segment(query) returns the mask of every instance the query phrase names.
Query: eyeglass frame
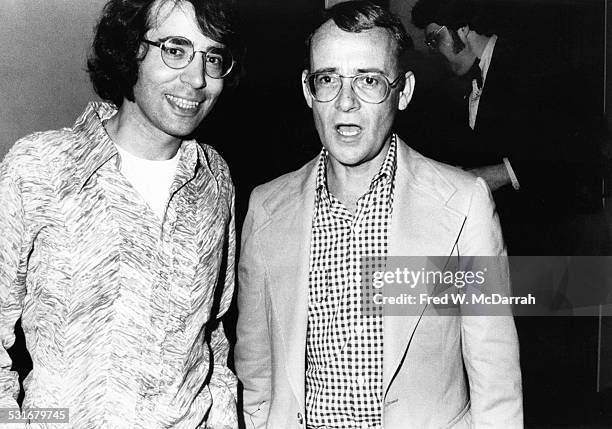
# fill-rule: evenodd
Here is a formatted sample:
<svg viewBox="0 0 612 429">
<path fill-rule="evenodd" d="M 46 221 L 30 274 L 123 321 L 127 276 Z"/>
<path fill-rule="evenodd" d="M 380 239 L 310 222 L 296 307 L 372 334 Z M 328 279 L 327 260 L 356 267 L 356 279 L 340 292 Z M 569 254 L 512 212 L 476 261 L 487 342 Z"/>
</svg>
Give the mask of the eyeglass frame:
<svg viewBox="0 0 612 429">
<path fill-rule="evenodd" d="M 381 104 L 388 98 L 392 90 L 398 85 L 402 78 L 405 78 L 405 73 L 401 72 L 396 79 L 392 81 L 383 73 L 379 72 L 369 72 L 359 73 L 354 75 L 346 76 L 337 73 L 327 72 L 311 72 L 306 75 L 303 82 L 307 87 L 310 94 L 317 102 L 324 103 L 330 102 L 337 98 L 341 92 L 344 84 L 344 79 L 349 78 L 351 79 L 351 89 L 356 96 L 362 101 L 369 104 Z M 377 102 L 371 102 L 363 99 L 355 89 L 353 85 L 357 77 L 364 76 L 365 75 L 374 75 L 383 77 L 387 83 L 387 89 L 383 98 Z M 319 100 L 313 93 L 310 86 L 309 79 L 317 75 L 331 75 L 340 78 L 340 85 L 336 94 L 330 100 L 324 101 Z"/>
<path fill-rule="evenodd" d="M 195 47 L 190 39 L 180 36 L 169 36 L 157 41 L 153 41 L 146 39 L 142 39 L 142 42 L 158 47 L 160 50 L 160 56 L 165 65 L 170 68 L 176 70 L 180 70 L 189 66 L 195 57 L 196 53 L 200 52 L 204 54 L 204 58 L 206 59 L 209 52 L 210 52 L 214 49 L 224 49 L 217 47 L 212 47 L 208 50 L 195 50 Z M 185 65 L 181 67 L 174 67 L 168 64 L 164 58 L 163 51 L 164 53 L 164 44 L 171 39 L 179 39 L 188 41 L 192 48 L 192 53 L 189 59 Z M 204 71 L 207 76 L 213 79 L 223 79 L 230 74 L 236 62 L 233 57 L 230 51 L 228 50 L 229 55 L 232 61 L 226 73 L 218 77 L 212 76 L 208 74 L 206 64 L 204 66 Z"/>
<path fill-rule="evenodd" d="M 425 40 L 424 41 L 427 47 L 431 50 L 437 50 L 439 46 L 440 42 L 439 38 L 438 37 L 441 31 L 445 28 L 447 28 L 446 25 L 442 25 L 435 31 L 425 36 Z"/>
</svg>

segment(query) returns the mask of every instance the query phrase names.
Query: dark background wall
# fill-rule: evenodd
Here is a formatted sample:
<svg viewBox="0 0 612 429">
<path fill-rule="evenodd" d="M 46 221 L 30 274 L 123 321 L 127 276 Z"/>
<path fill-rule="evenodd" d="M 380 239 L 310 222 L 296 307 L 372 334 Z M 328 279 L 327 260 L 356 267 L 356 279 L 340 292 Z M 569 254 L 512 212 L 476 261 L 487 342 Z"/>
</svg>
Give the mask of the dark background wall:
<svg viewBox="0 0 612 429">
<path fill-rule="evenodd" d="M 320 144 L 312 126 L 311 114 L 303 99 L 300 83 L 300 75 L 304 62 L 304 40 L 325 1 L 297 0 L 286 2 L 278 0 L 252 0 L 241 2 L 248 53 L 245 64 L 247 72 L 240 87 L 232 93 L 227 93 L 200 131 L 202 139 L 213 143 L 229 161 L 239 192 L 239 216 L 245 212 L 248 195 L 253 187 L 279 175 L 295 169 L 319 152 Z M 587 114 L 592 127 L 599 132 L 603 125 L 604 89 L 604 0 L 482 0 L 499 18 L 500 32 L 511 37 L 531 52 L 559 59 L 571 72 L 566 87 Z M 408 109 L 397 116 L 397 128 L 403 138 L 410 141 L 411 132 L 424 104 L 439 102 L 426 99 L 427 90 L 440 84 L 447 72 L 438 61 L 425 54 L 422 32 L 410 24 L 410 11 L 415 0 L 391 0 L 379 2 L 387 5 L 401 16 L 419 51 L 412 57 L 417 83 L 414 101 Z M 418 142 L 410 142 L 427 155 L 429 147 L 420 147 Z M 595 149 L 601 143 L 593 138 L 591 144 Z"/>
</svg>

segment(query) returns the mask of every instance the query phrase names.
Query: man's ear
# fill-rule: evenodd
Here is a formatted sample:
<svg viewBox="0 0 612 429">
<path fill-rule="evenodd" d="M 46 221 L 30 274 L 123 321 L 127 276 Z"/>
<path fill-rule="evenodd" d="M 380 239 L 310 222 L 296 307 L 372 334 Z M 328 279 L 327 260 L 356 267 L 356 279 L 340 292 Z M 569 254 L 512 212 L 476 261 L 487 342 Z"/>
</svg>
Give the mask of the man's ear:
<svg viewBox="0 0 612 429">
<path fill-rule="evenodd" d="M 467 44 L 467 41 L 468 35 L 470 31 L 469 24 L 468 26 L 467 24 L 462 27 L 460 27 L 457 31 L 457 33 L 461 41 L 465 44 Z"/>
<path fill-rule="evenodd" d="M 415 86 L 415 79 L 414 75 L 411 71 L 405 72 L 404 82 L 404 86 L 400 93 L 398 104 L 398 110 L 405 110 L 409 103 L 413 95 L 414 90 Z"/>
<path fill-rule="evenodd" d="M 139 61 L 143 61 L 146 56 L 148 52 L 149 47 L 150 46 L 144 43 L 140 43 L 136 56 L 136 60 Z"/>
<path fill-rule="evenodd" d="M 301 76 L 301 82 L 304 96 L 307 104 L 311 109 L 312 107 L 313 99 L 307 86 L 307 84 L 305 81 L 309 71 L 305 69 L 302 73 Z"/>
</svg>

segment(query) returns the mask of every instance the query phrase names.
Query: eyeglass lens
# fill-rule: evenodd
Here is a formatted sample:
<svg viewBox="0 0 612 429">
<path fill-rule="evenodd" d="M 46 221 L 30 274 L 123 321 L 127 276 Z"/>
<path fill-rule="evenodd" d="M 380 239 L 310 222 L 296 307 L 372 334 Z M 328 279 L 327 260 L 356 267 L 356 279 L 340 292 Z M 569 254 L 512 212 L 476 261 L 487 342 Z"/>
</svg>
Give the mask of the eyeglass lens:
<svg viewBox="0 0 612 429">
<path fill-rule="evenodd" d="M 433 50 L 437 49 L 438 46 L 440 42 L 441 36 L 441 30 L 445 27 L 443 26 L 434 31 L 429 33 L 428 33 L 425 38 L 425 43 L 429 48 Z"/>
<path fill-rule="evenodd" d="M 177 69 L 184 68 L 192 61 L 195 54 L 194 48 L 192 42 L 185 38 L 179 37 L 175 37 L 166 40 L 161 44 L 162 58 L 167 66 Z M 207 75 L 213 78 L 221 78 L 227 75 L 231 69 L 233 62 L 231 55 L 226 49 L 218 48 L 212 48 L 205 53 L 205 71 Z"/>
<path fill-rule="evenodd" d="M 362 100 L 366 102 L 376 104 L 382 102 L 387 96 L 389 89 L 389 82 L 383 75 L 376 73 L 369 73 L 365 74 L 360 74 L 352 77 L 351 86 L 356 95 Z M 342 77 L 336 74 L 324 73 L 317 73 L 309 76 L 309 85 L 311 92 L 317 101 L 322 102 L 327 102 L 333 100 L 339 93 L 343 85 Z"/>
</svg>

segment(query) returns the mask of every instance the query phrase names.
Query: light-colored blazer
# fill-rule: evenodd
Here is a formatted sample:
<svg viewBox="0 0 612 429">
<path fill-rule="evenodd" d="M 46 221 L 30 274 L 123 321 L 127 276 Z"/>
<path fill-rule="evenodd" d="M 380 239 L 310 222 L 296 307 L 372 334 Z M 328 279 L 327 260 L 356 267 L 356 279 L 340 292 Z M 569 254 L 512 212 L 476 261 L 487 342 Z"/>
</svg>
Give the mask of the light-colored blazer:
<svg viewBox="0 0 612 429">
<path fill-rule="evenodd" d="M 246 428 L 294 429 L 305 428 L 305 350 L 307 326 L 308 284 L 311 226 L 314 212 L 316 163 L 315 158 L 302 168 L 256 188 L 251 195 L 248 213 L 243 229 L 239 273 L 237 344 L 235 351 L 236 370 L 243 387 L 243 403 Z M 522 396 L 517 333 L 511 316 L 450 316 L 426 317 L 429 306 L 424 304 L 418 313 L 384 317 L 383 376 L 383 420 L 385 429 L 426 428 L 522 428 Z M 505 255 L 505 248 L 490 192 L 483 180 L 452 167 L 425 158 L 400 140 L 398 146 L 394 204 L 387 251 L 390 256 L 467 255 L 479 256 Z M 510 287 L 506 265 L 500 280 Z"/>
</svg>

